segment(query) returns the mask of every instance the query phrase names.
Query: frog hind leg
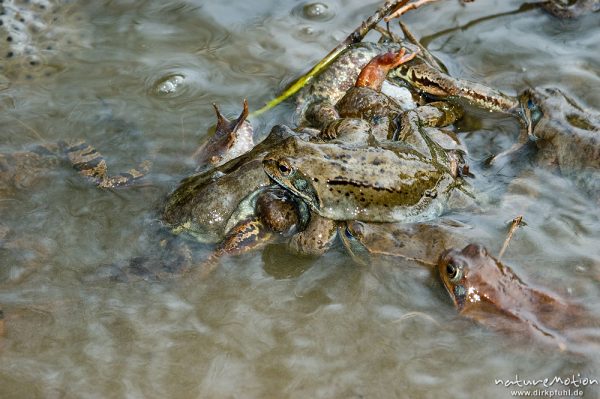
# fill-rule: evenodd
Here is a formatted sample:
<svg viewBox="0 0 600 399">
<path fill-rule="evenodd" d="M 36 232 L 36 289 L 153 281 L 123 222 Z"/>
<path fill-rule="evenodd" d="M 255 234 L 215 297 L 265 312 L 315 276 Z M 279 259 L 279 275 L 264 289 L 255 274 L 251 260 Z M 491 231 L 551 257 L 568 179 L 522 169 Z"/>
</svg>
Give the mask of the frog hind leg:
<svg viewBox="0 0 600 399">
<path fill-rule="evenodd" d="M 109 175 L 106 160 L 93 146 L 81 141 L 73 144 L 69 144 L 64 142 L 58 143 L 61 148 L 61 152 L 67 159 L 79 174 L 96 185 L 101 188 L 113 188 L 127 186 L 146 175 L 150 168 L 150 161 L 143 161 L 138 167 L 138 169 L 131 169 L 126 172 L 115 175 Z"/>
<path fill-rule="evenodd" d="M 242 221 L 235 225 L 219 244 L 209 258 L 200 265 L 199 270 L 200 275 L 205 278 L 209 275 L 218 267 L 220 259 L 225 256 L 237 256 L 253 250 L 259 249 L 271 242 L 275 237 L 272 231 L 266 227 L 259 218 L 255 217 L 250 219 Z"/>
</svg>

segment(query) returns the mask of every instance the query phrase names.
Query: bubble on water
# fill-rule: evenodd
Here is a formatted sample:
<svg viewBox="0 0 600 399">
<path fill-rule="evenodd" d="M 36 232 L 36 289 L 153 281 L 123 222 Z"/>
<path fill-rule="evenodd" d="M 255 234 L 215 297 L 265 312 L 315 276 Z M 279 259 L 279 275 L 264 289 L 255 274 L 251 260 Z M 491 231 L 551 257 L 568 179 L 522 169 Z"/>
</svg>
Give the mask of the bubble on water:
<svg viewBox="0 0 600 399">
<path fill-rule="evenodd" d="M 171 96 L 178 92 L 185 80 L 185 76 L 180 74 L 170 74 L 156 81 L 153 86 L 152 91 L 156 96 L 162 97 Z"/>
<path fill-rule="evenodd" d="M 319 40 L 324 33 L 322 30 L 315 29 L 310 26 L 300 26 L 294 34 L 294 36 L 301 40 L 305 42 L 314 42 Z"/>
<path fill-rule="evenodd" d="M 306 19 L 313 21 L 326 21 L 332 19 L 335 15 L 335 13 L 331 7 L 324 3 L 318 2 L 312 3 L 307 3 L 296 8 L 295 13 Z"/>
</svg>

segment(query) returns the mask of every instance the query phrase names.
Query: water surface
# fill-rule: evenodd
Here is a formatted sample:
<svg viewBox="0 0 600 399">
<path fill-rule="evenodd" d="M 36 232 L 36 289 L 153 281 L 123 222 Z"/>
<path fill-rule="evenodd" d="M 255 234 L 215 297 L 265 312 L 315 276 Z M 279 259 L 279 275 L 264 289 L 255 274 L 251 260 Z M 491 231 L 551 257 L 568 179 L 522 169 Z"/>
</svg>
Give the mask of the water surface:
<svg viewBox="0 0 600 399">
<path fill-rule="evenodd" d="M 1 226 L 6 236 L 0 248 L 0 302 L 5 314 L 5 336 L 0 339 L 0 396 L 8 398 L 207 397 L 378 397 L 509 397 L 508 389 L 494 385 L 494 379 L 531 378 L 577 375 L 600 379 L 600 356 L 576 357 L 513 339 L 459 318 L 437 278 L 421 267 L 402 262 L 365 268 L 352 263 L 339 244 L 320 259 L 297 259 L 278 246 L 228 261 L 207 281 L 193 281 L 177 274 L 159 281 L 116 282 L 96 276 L 104 266 L 160 251 L 156 230 L 159 205 L 180 179 L 193 169 L 190 156 L 215 120 L 210 103 L 217 102 L 228 116 L 238 114 L 244 97 L 255 110 L 320 59 L 382 2 L 357 0 L 324 0 L 330 14 L 312 17 L 303 12 L 304 2 L 264 0 L 218 2 L 208 1 L 133 1 L 55 2 L 4 2 L 6 7 L 24 5 L 45 24 L 41 34 L 26 37 L 33 54 L 16 54 L 3 60 L 0 125 L 0 151 L 13 153 L 58 140 L 81 138 L 95 145 L 116 172 L 151 157 L 154 171 L 137 187 L 117 191 L 96 189 L 64 166 L 42 172 L 35 185 L 10 192 L 0 198 Z M 475 111 L 458 127 L 470 151 L 479 187 L 495 204 L 479 214 L 457 213 L 449 216 L 487 232 L 480 240 L 496 254 L 506 234 L 507 221 L 522 213 L 528 225 L 518 231 L 504 259 L 525 279 L 588 305 L 592 314 L 600 318 L 600 217 L 593 201 L 566 179 L 528 164 L 492 172 L 479 166 L 487 157 L 509 148 L 519 134 L 516 121 Z M 522 2 L 480 0 L 465 7 L 451 0 L 407 15 L 405 21 L 454 75 L 486 83 L 513 95 L 527 86 L 556 85 L 589 107 L 600 109 L 600 73 L 600 15 L 562 22 L 538 10 L 518 10 Z M 254 122 L 259 133 L 291 119 L 292 104 L 284 104 Z M 157 82 L 178 82 L 174 91 L 157 91 Z"/>
</svg>

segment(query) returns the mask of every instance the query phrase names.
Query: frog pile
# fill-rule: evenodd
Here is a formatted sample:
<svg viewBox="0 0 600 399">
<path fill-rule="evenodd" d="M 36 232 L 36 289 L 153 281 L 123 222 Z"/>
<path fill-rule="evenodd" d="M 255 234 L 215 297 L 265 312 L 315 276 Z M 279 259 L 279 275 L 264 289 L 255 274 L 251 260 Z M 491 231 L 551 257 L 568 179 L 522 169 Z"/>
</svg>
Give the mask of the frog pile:
<svg viewBox="0 0 600 399">
<path fill-rule="evenodd" d="M 213 259 L 226 254 L 239 254 L 274 241 L 285 241 L 292 252 L 313 256 L 323 254 L 339 235 L 351 254 L 387 251 L 369 237 L 386 235 L 391 229 L 432 223 L 449 210 L 475 206 L 475 196 L 469 182 L 471 175 L 464 159 L 466 150 L 449 127 L 462 117 L 462 103 L 513 116 L 521 121 L 527 136 L 535 139 L 545 155 L 553 154 L 561 172 L 569 176 L 593 195 L 600 193 L 598 175 L 600 152 L 598 137 L 600 114 L 585 110 L 556 89 L 528 89 L 517 97 L 508 96 L 490 87 L 449 76 L 419 44 L 397 39 L 378 43 L 360 43 L 350 46 L 324 71 L 296 96 L 296 127 L 275 126 L 263 141 L 254 145 L 252 128 L 247 121 L 247 103 L 238 120 L 228 121 L 218 112 L 217 133 L 199 149 L 199 172 L 185 179 L 166 201 L 162 219 L 175 233 L 186 232 L 202 242 L 218 243 Z M 444 246 L 425 262 L 434 262 Z M 372 232 L 365 236 L 356 230 Z"/>
<path fill-rule="evenodd" d="M 399 258 L 437 267 L 441 279 L 461 314 L 489 324 L 497 322 L 480 311 L 483 295 L 477 295 L 478 289 L 492 292 L 501 285 L 512 286 L 524 297 L 512 299 L 524 306 L 528 300 L 545 304 L 546 314 L 566 316 L 573 308 L 558 299 L 528 288 L 518 277 L 479 246 L 467 245 L 462 226 L 446 222 L 443 217 L 448 210 L 478 208 L 465 148 L 451 127 L 463 117 L 465 105 L 515 117 L 522 125 L 521 145 L 530 142 L 538 148 L 539 163 L 557 166 L 560 173 L 571 178 L 597 201 L 600 197 L 600 113 L 586 109 L 555 88 L 526 89 L 517 96 L 509 96 L 493 88 L 447 75 L 443 66 L 404 28 L 404 40 L 386 31 L 378 43 L 360 42 L 348 46 L 295 96 L 294 126 L 275 125 L 262 141 L 256 142 L 245 99 L 240 117 L 229 121 L 215 104 L 217 119 L 216 133 L 198 148 L 194 156 L 197 163 L 196 173 L 184 179 L 168 197 L 161 212 L 163 222 L 171 232 L 190 236 L 202 243 L 216 244 L 211 256 L 198 267 L 185 248 L 176 249 L 183 260 L 206 276 L 215 269 L 223 256 L 238 255 L 274 242 L 285 243 L 292 253 L 320 257 L 339 239 L 355 261 L 366 265 L 376 256 Z M 126 186 L 148 172 L 147 162 L 122 174 L 110 175 L 103 157 L 86 142 L 48 144 L 23 153 L 0 154 L 0 194 L 12 193 L 17 188 L 35 186 L 36 171 L 61 162 L 70 164 L 84 177 L 103 189 Z M 0 20 L 8 35 L 6 57 L 28 61 L 31 67 L 39 67 L 37 56 L 44 51 L 32 46 L 37 28 L 45 20 L 33 17 L 31 6 L 40 14 L 56 5 L 45 1 L 24 2 L 8 1 L 3 3 L 4 16 Z M 541 324 L 530 327 L 537 332 L 554 329 L 557 319 L 539 320 Z M 575 2 L 595 11 L 598 1 Z M 527 320 L 527 315 L 512 313 L 512 320 Z M 496 288 L 487 280 L 499 272 Z M 493 301 L 504 311 L 514 305 Z M 0 230 L 0 246 L 9 232 Z M 8 62 L 2 72 L 8 76 L 12 73 Z M 557 4 L 553 11 L 567 9 Z M 582 10 L 569 5 L 570 12 Z M 465 247 L 461 252 L 450 247 Z"/>
<path fill-rule="evenodd" d="M 360 42 L 349 46 L 296 96 L 295 127 L 275 126 L 263 141 L 255 145 L 246 102 L 241 116 L 232 122 L 224 118 L 216 107 L 218 120 L 217 131 L 197 152 L 198 173 L 187 178 L 168 196 L 161 219 L 176 233 L 184 232 L 203 242 L 218 244 L 210 259 L 198 267 L 204 277 L 216 268 L 222 255 L 237 255 L 273 242 L 284 242 L 294 254 L 318 256 L 327 251 L 338 237 L 354 260 L 365 265 L 379 256 L 408 260 L 434 267 L 461 315 L 501 330 L 525 331 L 560 349 L 583 353 L 594 343 L 600 343 L 600 337 L 585 335 L 586 327 L 600 328 L 600 321 L 590 318 L 582 307 L 526 285 L 512 270 L 487 253 L 485 248 L 468 242 L 461 226 L 446 222 L 442 216 L 449 210 L 478 207 L 470 181 L 473 177 L 465 160 L 466 150 L 450 127 L 463 116 L 463 105 L 514 116 L 522 125 L 521 145 L 535 145 L 539 164 L 555 166 L 597 201 L 600 197 L 600 112 L 587 110 L 559 90 L 551 88 L 527 89 L 513 97 L 481 84 L 452 77 L 405 28 L 405 40 L 391 35 L 377 43 Z M 567 324 L 571 329 L 559 331 Z M 464 247 L 462 251 L 447 248 Z"/>
</svg>

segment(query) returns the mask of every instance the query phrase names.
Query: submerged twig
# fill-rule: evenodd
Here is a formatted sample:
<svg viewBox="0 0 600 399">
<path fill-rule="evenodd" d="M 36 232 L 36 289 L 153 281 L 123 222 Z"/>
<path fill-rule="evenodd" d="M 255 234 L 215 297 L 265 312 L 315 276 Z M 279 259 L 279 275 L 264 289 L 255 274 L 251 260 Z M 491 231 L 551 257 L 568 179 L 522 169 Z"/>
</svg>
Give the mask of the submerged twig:
<svg viewBox="0 0 600 399">
<path fill-rule="evenodd" d="M 500 261 L 508 246 L 517 228 L 522 225 L 523 216 L 517 216 L 517 217 L 513 219 L 508 234 L 498 255 L 497 259 Z"/>
<path fill-rule="evenodd" d="M 431 55 L 431 53 L 427 50 L 410 30 L 407 25 L 400 21 L 399 24 L 402 31 L 406 39 L 410 42 L 417 46 L 421 51 L 422 55 L 426 60 L 432 67 L 437 67 L 445 71 L 445 67 Z"/>
<path fill-rule="evenodd" d="M 378 26 L 374 27 L 375 32 L 376 31 L 393 42 L 396 43 L 401 43 L 402 39 L 397 35 L 389 30 L 385 28 L 380 26 Z"/>
<path fill-rule="evenodd" d="M 435 318 L 428 314 L 423 312 L 413 311 L 415 312 L 409 312 L 403 315 L 398 319 L 393 321 L 394 323 L 398 323 L 408 319 L 416 317 L 420 317 L 424 319 L 432 322 L 436 325 L 439 326 L 440 324 Z"/>
<path fill-rule="evenodd" d="M 402 15 L 411 10 L 419 8 L 424 5 L 428 3 L 435 2 L 441 0 L 418 0 L 412 3 L 400 6 L 390 15 L 385 18 L 384 19 L 385 22 L 389 22 L 389 21 Z"/>
<path fill-rule="evenodd" d="M 259 115 L 279 104 L 296 93 L 306 85 L 319 73 L 325 68 L 342 52 L 350 45 L 360 42 L 366 35 L 372 29 L 386 16 L 393 10 L 406 4 L 409 0 L 388 0 L 386 3 L 349 35 L 332 50 L 307 73 L 298 79 L 279 96 L 269 102 L 261 108 L 251 113 L 250 118 Z"/>
</svg>

